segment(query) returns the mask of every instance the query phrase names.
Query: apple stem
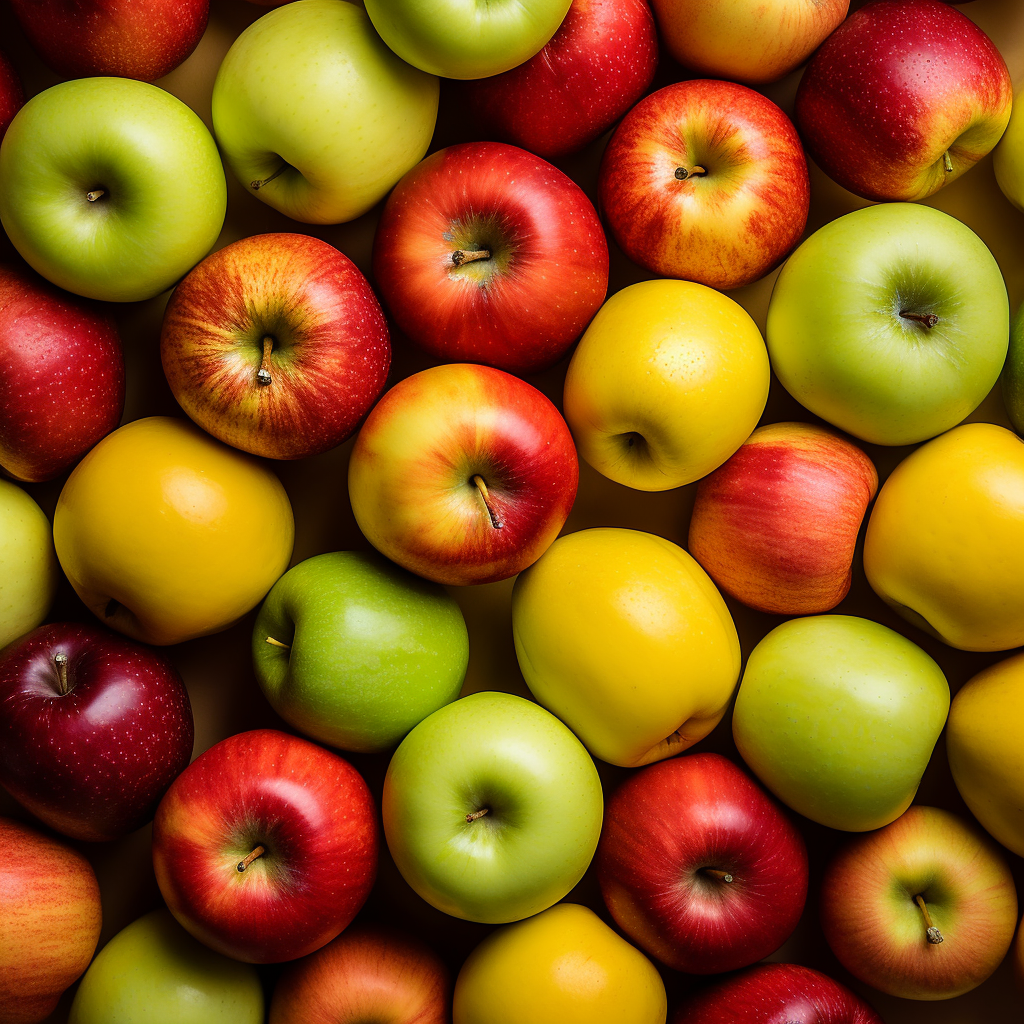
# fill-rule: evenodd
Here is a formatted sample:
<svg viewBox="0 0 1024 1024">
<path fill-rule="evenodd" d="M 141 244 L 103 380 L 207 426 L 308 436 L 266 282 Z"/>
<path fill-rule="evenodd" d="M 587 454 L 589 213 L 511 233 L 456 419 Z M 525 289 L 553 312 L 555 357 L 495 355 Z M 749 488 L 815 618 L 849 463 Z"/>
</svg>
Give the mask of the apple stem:
<svg viewBox="0 0 1024 1024">
<path fill-rule="evenodd" d="M 244 859 L 237 864 L 237 871 L 241 873 L 245 871 L 251 863 L 265 853 L 265 848 L 261 845 L 257 845 Z"/>
<path fill-rule="evenodd" d="M 932 328 L 936 326 L 939 321 L 939 317 L 933 313 L 929 313 L 925 314 L 901 311 L 899 315 L 903 318 L 921 323 L 928 328 Z"/>
<path fill-rule="evenodd" d="M 286 161 L 282 166 L 267 178 L 254 180 L 250 182 L 250 187 L 253 191 L 257 191 L 261 188 L 275 179 L 283 173 L 290 166 Z"/>
<path fill-rule="evenodd" d="M 489 812 L 489 808 L 483 808 L 471 813 L 466 814 L 466 822 L 470 823 L 488 814 Z"/>
<path fill-rule="evenodd" d="M 91 203 L 95 202 L 104 196 L 106 193 L 105 189 L 99 188 L 90 191 L 86 193 L 86 199 Z"/>
<path fill-rule="evenodd" d="M 486 483 L 479 474 L 474 474 L 472 481 L 479 491 L 488 513 L 492 527 L 496 529 L 502 529 L 503 525 L 491 503 L 489 492 Z"/>
<path fill-rule="evenodd" d="M 691 177 L 705 176 L 708 172 L 703 166 L 697 165 L 688 170 L 686 167 L 677 167 L 674 173 L 676 180 L 685 180 Z"/>
<path fill-rule="evenodd" d="M 923 915 L 926 927 L 926 935 L 927 941 L 931 944 L 941 944 L 944 940 L 943 935 L 939 929 L 933 925 L 927 906 L 921 894 L 914 896 L 914 901 L 920 909 Z"/>
<path fill-rule="evenodd" d="M 53 659 L 58 675 L 58 680 L 59 694 L 63 696 L 70 692 L 70 688 L 67 669 L 68 663 L 68 658 L 66 654 L 62 653 L 56 653 Z"/>
<path fill-rule="evenodd" d="M 952 173 L 954 169 L 948 150 L 943 153 L 944 166 L 946 173 Z"/>
<path fill-rule="evenodd" d="M 263 338 L 263 353 L 260 366 L 256 376 L 257 384 L 261 386 L 267 386 L 273 381 L 267 364 L 273 349 L 274 340 L 272 336 L 268 335 Z"/>
<path fill-rule="evenodd" d="M 270 636 L 265 637 L 265 642 L 272 645 L 286 650 L 290 650 L 290 645 L 284 643 Z"/>
<path fill-rule="evenodd" d="M 725 883 L 732 883 L 734 880 L 734 875 L 723 870 L 711 868 L 703 868 L 705 873 Z"/>
<path fill-rule="evenodd" d="M 484 249 L 468 251 L 459 249 L 454 251 L 451 255 L 451 262 L 453 266 L 458 267 L 462 265 L 473 261 L 490 259 L 492 254 L 489 250 Z"/>
</svg>

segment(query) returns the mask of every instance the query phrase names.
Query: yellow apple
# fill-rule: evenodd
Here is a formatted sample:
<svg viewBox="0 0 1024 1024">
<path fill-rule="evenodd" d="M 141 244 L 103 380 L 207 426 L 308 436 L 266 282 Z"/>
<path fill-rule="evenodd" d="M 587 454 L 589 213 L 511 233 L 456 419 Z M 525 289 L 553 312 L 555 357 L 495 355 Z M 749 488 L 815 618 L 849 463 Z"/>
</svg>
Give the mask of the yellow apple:
<svg viewBox="0 0 1024 1024">
<path fill-rule="evenodd" d="M 620 937 L 586 906 L 561 903 L 527 920 L 498 929 L 476 947 L 461 969 L 455 988 L 453 1014 L 455 1024 L 665 1024 L 667 1010 L 665 987 L 656 969 L 642 953 Z"/>
<path fill-rule="evenodd" d="M 654 492 L 682 486 L 709 474 L 733 455 L 755 428 L 767 401 L 770 373 L 767 350 L 756 324 L 738 303 L 709 287 L 688 281 L 654 280 L 633 285 L 616 293 L 600 309 L 578 345 L 566 375 L 563 408 L 581 456 L 599 472 L 622 485 Z"/>
<path fill-rule="evenodd" d="M 717 588 L 695 560 L 680 547 L 659 537 L 638 531 L 604 528 L 571 533 L 557 540 L 532 567 L 519 575 L 512 594 L 513 632 L 520 669 L 535 698 L 570 727 L 593 755 L 613 764 L 632 768 L 678 754 L 708 734 L 723 716 L 739 677 L 740 649 L 734 622 Z"/>
<path fill-rule="evenodd" d="M 61 492 L 54 518 L 54 543 L 62 568 L 83 602 L 106 624 L 134 638 L 153 644 L 171 644 L 222 630 L 256 605 L 287 567 L 293 546 L 294 526 L 290 502 L 280 481 L 257 461 L 211 438 L 189 422 L 165 417 L 152 417 L 128 423 L 103 439 L 74 470 Z"/>
</svg>

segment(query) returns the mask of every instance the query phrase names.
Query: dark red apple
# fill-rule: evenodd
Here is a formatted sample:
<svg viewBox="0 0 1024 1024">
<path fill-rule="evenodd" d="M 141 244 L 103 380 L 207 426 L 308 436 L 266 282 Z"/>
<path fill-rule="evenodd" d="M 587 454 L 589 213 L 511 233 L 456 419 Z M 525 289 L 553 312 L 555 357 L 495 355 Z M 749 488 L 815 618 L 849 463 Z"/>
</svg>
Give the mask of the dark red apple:
<svg viewBox="0 0 1024 1024">
<path fill-rule="evenodd" d="M 219 742 L 195 760 L 174 782 L 157 810 L 153 833 L 153 857 L 157 883 L 172 914 L 194 937 L 227 956 L 253 963 L 281 962 L 308 955 L 331 941 L 347 926 L 370 894 L 376 872 L 378 837 L 375 805 L 365 781 L 347 761 L 308 741 L 278 731 L 264 729 L 237 734 Z"/>
<path fill-rule="evenodd" d="M 21 83 L 17 73 L 2 50 L 0 50 L 0 140 L 1 142 L 8 126 L 24 101 L 24 95 Z"/>
<path fill-rule="evenodd" d="M 654 19 L 647 0 L 574 0 L 558 31 L 541 51 L 525 63 L 500 75 L 456 83 L 452 88 L 458 102 L 464 102 L 485 136 L 499 138 L 551 159 L 577 151 L 604 133 L 646 92 L 654 76 L 659 53 Z"/>
<path fill-rule="evenodd" d="M 558 169 L 523 149 L 499 143 L 481 142 L 452 146 L 431 155 L 406 174 L 393 191 L 384 208 L 374 241 L 373 272 L 381 293 L 397 325 L 413 341 L 440 360 L 480 362 L 518 373 L 534 372 L 558 362 L 606 298 L 609 252 L 597 213 L 581 189 Z"/>
<path fill-rule="evenodd" d="M 74 465 L 97 442 L 117 427 L 123 411 L 125 392 L 124 358 L 117 329 L 112 317 L 97 304 L 62 291 L 28 269 L 0 263 L 0 466 L 16 479 L 32 482 L 48 481 Z"/>
<path fill-rule="evenodd" d="M 615 922 L 639 947 L 674 969 L 696 974 L 719 973 L 752 964 L 777 950 L 795 929 L 805 904 L 808 882 L 807 852 L 800 833 L 770 797 L 738 767 L 721 755 L 701 752 L 644 767 L 620 786 L 608 803 L 595 863 L 602 894 Z"/>
</svg>

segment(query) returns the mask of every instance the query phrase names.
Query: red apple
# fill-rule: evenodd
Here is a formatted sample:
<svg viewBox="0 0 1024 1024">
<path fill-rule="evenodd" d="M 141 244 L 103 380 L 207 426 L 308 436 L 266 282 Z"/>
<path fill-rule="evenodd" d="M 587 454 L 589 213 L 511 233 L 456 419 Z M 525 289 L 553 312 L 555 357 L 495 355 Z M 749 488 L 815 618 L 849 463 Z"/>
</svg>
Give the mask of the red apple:
<svg viewBox="0 0 1024 1024">
<path fill-rule="evenodd" d="M 963 14 L 938 0 L 875 0 L 851 15 L 821 46 L 807 68 L 796 96 L 796 120 L 809 153 L 826 173 L 845 188 L 872 201 L 924 199 L 965 172 L 992 149 L 1002 136 L 1010 115 L 1013 88 L 1005 62 L 988 36 Z"/>
<path fill-rule="evenodd" d="M 103 76 L 127 77 L 151 82 L 169 73 L 191 55 L 203 34 L 208 20 L 209 0 L 11 0 L 11 7 L 29 41 L 47 65 L 64 78 Z"/>
<path fill-rule="evenodd" d="M 436 953 L 423 943 L 405 934 L 375 927 L 357 927 L 347 931 L 315 953 L 288 968 L 275 986 L 268 1024 L 365 1024 L 370 1021 L 392 1024 L 449 1024 L 450 982 L 447 969 Z"/>
<path fill-rule="evenodd" d="M 15 70 L 4 53 L 0 49 L 0 140 L 1 142 L 8 126 L 24 102 L 24 95 L 20 80 Z"/>
<path fill-rule="evenodd" d="M 786 422 L 758 428 L 726 463 L 699 482 L 689 529 L 688 548 L 720 588 L 752 608 L 765 612 L 789 615 L 815 614 L 834 608 L 849 592 L 857 537 L 868 506 L 877 492 L 878 478 L 873 463 L 863 451 L 834 432 L 807 424 Z"/>
<path fill-rule="evenodd" d="M 550 159 L 578 151 L 609 129 L 649 88 L 656 68 L 658 52 L 655 23 L 647 0 L 574 0 L 558 31 L 541 51 L 525 63 L 505 73 L 487 78 L 463 81 L 452 87 L 458 102 L 464 103 L 486 137 L 498 137 Z"/>
<path fill-rule="evenodd" d="M 618 927 L 641 948 L 674 969 L 697 974 L 727 972 L 758 961 L 778 949 L 795 929 L 805 904 L 808 882 L 807 852 L 800 833 L 770 797 L 730 760 L 712 752 L 679 757 L 643 768 L 618 787 L 608 803 L 596 859 L 597 876 L 604 899 Z"/>
<path fill-rule="evenodd" d="M 499 143 L 478 142 L 449 147 L 426 158 L 398 183 L 384 207 L 374 241 L 373 270 L 378 287 L 397 325 L 410 339 L 440 360 L 481 362 L 519 373 L 533 372 L 558 362 L 606 298 L 609 260 L 607 245 L 597 214 L 581 189 L 557 168 L 521 149 Z"/>
<path fill-rule="evenodd" d="M 0 818 L 0 1019 L 6 1024 L 36 1024 L 49 1016 L 62 993 L 85 971 L 96 948 L 101 928 L 100 892 L 93 869 L 85 858 L 74 849 L 12 820 Z"/>
<path fill-rule="evenodd" d="M 764 276 L 793 248 L 803 232 L 809 209 L 809 181 L 805 156 L 793 124 L 775 104 L 750 88 L 727 81 L 695 80 L 672 84 L 646 97 L 623 119 L 603 155 L 598 182 L 600 205 L 615 240 L 630 259 L 656 274 L 695 281 L 719 289 L 739 288 Z"/>
<path fill-rule="evenodd" d="M 28 269 L 0 263 L 0 466 L 16 479 L 33 482 L 49 480 L 73 466 L 97 442 L 118 426 L 123 410 L 125 394 L 124 358 L 117 329 L 112 317 L 97 304 L 58 289 Z"/>
<path fill-rule="evenodd" d="M 826 939 L 842 965 L 857 978 L 886 993 L 905 998 L 931 1000 L 951 998 L 976 988 L 994 972 L 1009 950 L 1017 923 L 1016 891 L 1008 865 L 995 843 L 980 831 L 949 812 L 932 807 L 914 806 L 886 827 L 853 840 L 833 859 L 824 876 L 821 899 L 821 917 Z"/>
<path fill-rule="evenodd" d="M 423 371 L 401 381 L 379 401 L 359 433 L 349 462 L 349 496 L 356 521 L 366 538 L 387 558 L 420 575 L 440 583 L 462 585 L 492 582 L 513 576 L 537 560 L 558 535 L 574 502 L 578 480 L 578 460 L 568 427 L 552 403 L 532 386 L 502 371 L 472 364 L 448 364 Z"/>
<path fill-rule="evenodd" d="M 190 762 L 194 732 L 190 700 L 180 676 L 166 656 L 107 630 L 78 623 L 57 623 L 39 627 L 5 649 L 0 657 L 0 784 L 45 824 L 76 839 L 107 841 L 121 837 L 149 822 L 169 785 Z"/>
<path fill-rule="evenodd" d="M 153 833 L 153 861 L 158 884 L 170 911 L 192 935 L 216 951 L 239 960 L 257 963 L 279 962 L 308 955 L 332 940 L 347 926 L 370 894 L 376 872 L 378 837 L 375 805 L 364 780 L 346 760 L 308 741 L 273 730 L 263 729 L 237 734 L 219 742 L 195 760 L 173 783 L 157 810 Z"/>
<path fill-rule="evenodd" d="M 327 243 L 308 235 L 281 233 L 245 237 L 208 256 L 177 286 L 166 308 L 161 336 L 161 360 L 171 390 L 186 413 L 207 432 L 234 447 L 269 458 L 298 459 L 321 453 L 340 444 L 352 434 L 385 387 L 390 361 L 389 332 L 381 309 L 365 277 L 346 256 Z"/>
</svg>

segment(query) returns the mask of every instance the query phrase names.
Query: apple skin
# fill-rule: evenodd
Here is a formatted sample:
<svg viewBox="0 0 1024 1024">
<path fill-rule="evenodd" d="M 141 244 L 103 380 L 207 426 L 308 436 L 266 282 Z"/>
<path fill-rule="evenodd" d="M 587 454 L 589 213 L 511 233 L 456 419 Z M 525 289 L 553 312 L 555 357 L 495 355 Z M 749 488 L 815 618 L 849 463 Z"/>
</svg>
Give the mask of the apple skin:
<svg viewBox="0 0 1024 1024">
<path fill-rule="evenodd" d="M 1010 118 L 1005 131 L 993 151 L 993 167 L 997 183 L 1005 196 L 1017 209 L 1024 210 L 1024 96 L 1018 94 L 1011 108 Z"/>
<path fill-rule="evenodd" d="M 657 33 L 648 0 L 574 0 L 559 29 L 542 50 L 531 59 L 504 74 L 462 82 L 454 93 L 480 128 L 478 134 L 507 141 L 551 160 L 580 150 L 604 133 L 643 96 L 652 82 L 658 59 Z"/>
<path fill-rule="evenodd" d="M 733 457 L 699 483 L 689 527 L 688 549 L 721 589 L 755 610 L 776 614 L 801 615 L 825 612 L 836 606 L 849 592 L 857 537 L 868 506 L 878 490 L 878 473 L 865 452 L 830 430 L 803 423 L 776 423 L 756 429 Z"/>
<path fill-rule="evenodd" d="M 369 1020 L 398 1024 L 449 1024 L 448 1002 L 451 985 L 447 968 L 436 953 L 422 941 L 404 933 L 380 927 L 356 925 L 313 954 L 287 968 L 275 986 L 268 1024 L 362 1024 Z"/>
<path fill-rule="evenodd" d="M 46 64 L 62 78 L 80 78 L 96 76 L 115 76 L 152 82 L 173 70 L 192 53 L 203 34 L 208 20 L 209 0 L 11 0 L 11 7 L 28 40 Z"/>
<path fill-rule="evenodd" d="M 175 780 L 158 807 L 153 830 L 153 862 L 157 881 L 168 908 L 183 927 L 210 948 L 238 960 L 255 963 L 282 962 L 310 954 L 334 939 L 350 922 L 368 897 L 376 875 L 378 840 L 375 805 L 365 781 L 347 761 L 305 740 L 272 729 L 242 732 L 219 742 L 199 757 Z M 265 850 L 240 871 L 238 866 L 261 846 Z"/>
<path fill-rule="evenodd" d="M 160 346 L 163 369 L 175 398 L 193 421 L 221 441 L 256 455 L 280 459 L 307 458 L 335 447 L 350 437 L 385 387 L 390 363 L 390 341 L 385 317 L 368 282 L 355 265 L 332 245 L 307 235 L 280 233 L 245 237 L 208 256 L 176 287 L 164 314 Z M 269 373 L 269 383 L 261 383 L 260 369 Z M 272 348 L 265 358 L 266 339 L 271 338 Z"/>
<path fill-rule="evenodd" d="M 430 155 L 400 181 L 386 203 L 374 238 L 373 269 L 375 280 L 396 324 L 409 338 L 439 360 L 486 363 L 514 373 L 531 373 L 551 366 L 562 357 L 604 301 L 608 284 L 608 247 L 597 213 L 580 187 L 554 166 L 519 148 L 491 141 L 455 145 Z M 489 252 L 490 257 L 457 263 L 465 252 Z"/>
<path fill-rule="evenodd" d="M 978 829 L 947 811 L 915 805 L 886 827 L 851 841 L 829 864 L 822 883 L 821 918 L 826 941 L 848 972 L 882 992 L 903 998 L 926 1000 L 950 999 L 976 988 L 994 972 L 1010 949 L 1017 923 L 1017 897 L 1010 869 L 995 844 Z M 929 938 L 932 925 L 940 931 L 938 943 Z M 927 920 L 915 898 L 921 897 L 928 911 Z"/>
<path fill-rule="evenodd" d="M 630 260 L 658 275 L 696 281 L 720 290 L 742 287 L 765 276 L 797 244 L 806 224 L 810 200 L 808 167 L 796 129 L 778 106 L 754 90 L 728 81 L 696 80 L 672 84 L 646 97 L 624 117 L 602 156 L 598 184 L 600 206 L 614 239 Z"/>
<path fill-rule="evenodd" d="M 4 1024 L 37 1024 L 50 1016 L 63 992 L 83 973 L 96 949 L 101 927 L 100 891 L 93 869 L 81 854 L 69 846 L 10 819 L 0 818 L 0 920 L 3 924 L 0 994 Z"/>
<path fill-rule="evenodd" d="M 574 501 L 578 480 L 578 462 L 570 433 L 554 405 L 539 390 L 500 370 L 472 364 L 449 364 L 422 371 L 399 382 L 375 406 L 357 436 L 349 464 L 349 495 L 356 522 L 368 541 L 390 560 L 434 582 L 456 585 L 480 584 L 506 579 L 535 562 L 560 532 Z"/>
<path fill-rule="evenodd" d="M 0 143 L 11 121 L 24 102 L 24 93 L 20 79 L 17 73 L 4 52 L 0 49 Z"/>
<path fill-rule="evenodd" d="M 1001 375 L 1001 389 L 1004 407 L 1017 435 L 1024 435 L 1024 303 L 1021 303 L 1011 321 L 1010 328 L 1010 337 L 1006 360 Z"/>
<path fill-rule="evenodd" d="M 992 40 L 967 17 L 939 0 L 874 0 L 851 15 L 820 47 L 806 70 L 796 95 L 796 120 L 810 156 L 836 183 L 864 198 L 877 201 L 923 199 L 956 179 L 994 148 L 1006 128 L 1012 104 L 1012 84 L 1006 64 Z"/>
</svg>

